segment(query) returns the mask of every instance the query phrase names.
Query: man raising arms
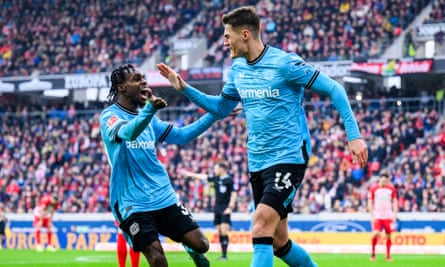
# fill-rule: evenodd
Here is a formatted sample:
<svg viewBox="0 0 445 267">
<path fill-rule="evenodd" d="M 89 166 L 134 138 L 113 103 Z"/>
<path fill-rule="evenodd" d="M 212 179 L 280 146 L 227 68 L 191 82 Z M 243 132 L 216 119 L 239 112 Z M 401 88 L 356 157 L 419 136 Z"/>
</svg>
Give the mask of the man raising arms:
<svg viewBox="0 0 445 267">
<path fill-rule="evenodd" d="M 180 76 L 165 64 L 157 64 L 161 74 L 167 78 L 175 88 L 196 104 L 219 118 L 225 117 L 241 101 L 245 112 L 248 131 L 248 164 L 255 205 L 252 234 L 253 252 L 252 267 L 266 267 L 273 266 L 273 255 L 279 256 L 288 266 L 311 267 L 317 266 L 307 252 L 300 246 L 289 239 L 287 214 L 292 212 L 292 203 L 297 190 L 302 182 L 311 152 L 311 140 L 303 104 L 305 90 L 309 90 L 329 97 L 339 113 L 346 131 L 349 151 L 354 159 L 363 169 L 368 159 L 367 147 L 361 135 L 344 88 L 338 83 L 308 64 L 298 55 L 286 52 L 262 43 L 260 36 L 260 19 L 253 6 L 239 7 L 222 16 L 224 27 L 224 45 L 230 49 L 230 55 L 233 60 L 228 79 L 219 96 L 207 95 L 185 83 Z"/>
<path fill-rule="evenodd" d="M 204 235 L 188 210 L 180 204 L 170 181 L 167 171 L 157 157 L 156 143 L 164 142 L 178 144 L 184 144 L 195 138 L 209 128 L 215 120 L 211 114 L 207 114 L 187 126 L 181 127 L 176 127 L 172 124 L 161 120 L 155 115 L 158 110 L 165 108 L 167 104 L 165 100 L 153 95 L 142 72 L 130 64 L 124 64 L 113 70 L 111 77 L 111 87 L 109 93 L 109 106 L 103 110 L 100 116 L 101 136 L 106 149 L 108 160 L 111 166 L 110 191 L 110 202 L 114 217 L 123 231 L 127 241 L 136 252 L 141 251 L 151 267 L 167 267 L 168 263 L 159 238 L 159 233 L 185 245 L 187 251 L 198 267 L 209 267 L 209 262 L 204 254 L 209 248 L 208 240 Z"/>
</svg>

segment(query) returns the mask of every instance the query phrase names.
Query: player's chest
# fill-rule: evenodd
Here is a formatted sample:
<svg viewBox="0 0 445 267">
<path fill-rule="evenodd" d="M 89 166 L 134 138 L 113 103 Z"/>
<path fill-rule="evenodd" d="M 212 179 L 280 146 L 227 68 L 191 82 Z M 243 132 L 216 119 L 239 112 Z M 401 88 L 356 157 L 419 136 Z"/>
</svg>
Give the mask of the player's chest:
<svg viewBox="0 0 445 267">
<path fill-rule="evenodd" d="M 392 190 L 385 188 L 380 188 L 375 191 L 375 196 L 376 200 L 381 201 L 387 201 L 391 199 Z"/>
<path fill-rule="evenodd" d="M 234 84 L 238 91 L 244 92 L 254 90 L 271 90 L 279 87 L 283 80 L 279 73 L 276 69 L 272 68 L 238 68 L 234 70 Z"/>
</svg>

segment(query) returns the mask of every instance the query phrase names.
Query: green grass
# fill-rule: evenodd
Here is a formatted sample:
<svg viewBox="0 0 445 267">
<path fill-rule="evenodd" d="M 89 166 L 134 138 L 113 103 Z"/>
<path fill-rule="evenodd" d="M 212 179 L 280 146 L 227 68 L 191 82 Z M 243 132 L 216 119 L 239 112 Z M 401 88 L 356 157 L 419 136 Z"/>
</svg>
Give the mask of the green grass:
<svg viewBox="0 0 445 267">
<path fill-rule="evenodd" d="M 117 260 L 114 252 L 76 251 L 63 250 L 55 252 L 38 252 L 31 250 L 0 250 L 0 266 L 17 267 L 25 266 L 30 267 L 54 267 L 58 266 L 69 267 L 117 267 Z M 359 254 L 313 254 L 313 257 L 320 267 L 375 267 L 379 266 L 398 267 L 402 267 L 445 266 L 445 255 L 393 255 L 394 261 L 389 263 L 384 260 L 384 255 L 378 255 L 375 262 L 369 262 L 369 255 Z M 220 254 L 216 253 L 207 253 L 213 267 L 229 267 L 250 266 L 251 253 L 229 253 L 229 260 L 225 262 L 220 262 L 216 260 Z M 170 267 L 194 267 L 193 263 L 185 252 L 168 252 L 167 254 Z M 285 264 L 276 259 L 274 267 L 285 267 Z M 141 257 L 141 267 L 147 267 L 148 265 L 145 259 Z"/>
</svg>

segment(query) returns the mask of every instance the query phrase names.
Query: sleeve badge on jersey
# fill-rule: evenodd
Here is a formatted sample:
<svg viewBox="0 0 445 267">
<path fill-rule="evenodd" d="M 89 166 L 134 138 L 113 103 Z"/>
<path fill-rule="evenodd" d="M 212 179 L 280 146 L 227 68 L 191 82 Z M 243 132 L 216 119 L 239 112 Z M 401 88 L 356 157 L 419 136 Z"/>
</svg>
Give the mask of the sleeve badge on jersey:
<svg viewBox="0 0 445 267">
<path fill-rule="evenodd" d="M 107 124 L 107 126 L 112 127 L 114 126 L 119 119 L 115 114 L 113 117 L 112 115 L 112 117 L 108 119 Z"/>
</svg>

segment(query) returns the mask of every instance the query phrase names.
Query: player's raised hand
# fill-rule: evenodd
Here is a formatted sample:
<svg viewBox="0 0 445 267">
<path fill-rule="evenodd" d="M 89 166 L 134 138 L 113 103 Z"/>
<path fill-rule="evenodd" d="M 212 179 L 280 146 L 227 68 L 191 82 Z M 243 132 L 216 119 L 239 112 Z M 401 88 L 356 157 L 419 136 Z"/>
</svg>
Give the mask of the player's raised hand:
<svg viewBox="0 0 445 267">
<path fill-rule="evenodd" d="M 348 148 L 353 158 L 353 161 L 359 163 L 359 164 L 363 169 L 366 165 L 368 160 L 368 149 L 366 144 L 363 139 L 357 139 L 350 141 L 348 145 Z"/>
<path fill-rule="evenodd" d="M 178 73 L 164 63 L 158 63 L 157 66 L 161 75 L 168 79 L 172 86 L 178 91 L 185 89 L 186 85 L 185 81 L 182 78 Z"/>
</svg>

